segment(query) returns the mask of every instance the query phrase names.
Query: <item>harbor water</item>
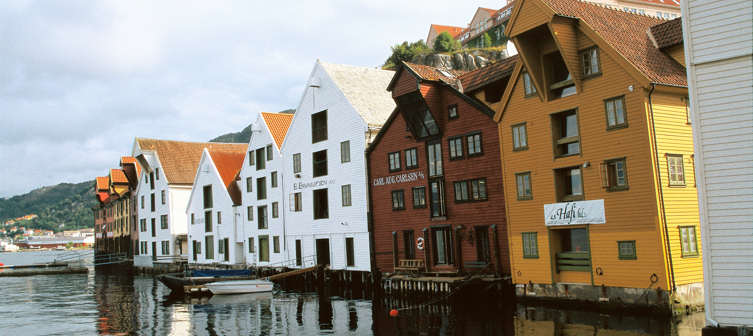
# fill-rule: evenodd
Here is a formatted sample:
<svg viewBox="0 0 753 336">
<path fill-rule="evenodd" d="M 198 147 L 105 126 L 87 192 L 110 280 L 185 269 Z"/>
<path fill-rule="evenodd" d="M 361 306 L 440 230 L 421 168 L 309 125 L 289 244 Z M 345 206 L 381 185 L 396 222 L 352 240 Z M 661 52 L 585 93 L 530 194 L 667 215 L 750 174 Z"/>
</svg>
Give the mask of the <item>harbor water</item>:
<svg viewBox="0 0 753 336">
<path fill-rule="evenodd" d="M 0 335 L 84 335 L 107 334 L 166 335 L 318 335 L 324 334 L 345 335 L 525 335 L 699 335 L 704 322 L 702 312 L 674 319 L 638 314 L 628 315 L 535 306 L 525 306 L 509 302 L 460 302 L 401 310 L 397 317 L 389 317 L 390 306 L 382 299 L 345 295 L 324 290 L 315 292 L 289 292 L 278 290 L 270 294 L 239 295 L 189 299 L 170 297 L 167 289 L 152 276 L 134 275 L 115 267 L 92 270 L 88 274 L 48 275 L 0 278 Z M 0 262 L 7 264 L 24 264 L 53 261 L 56 251 L 41 252 L 0 253 Z"/>
</svg>

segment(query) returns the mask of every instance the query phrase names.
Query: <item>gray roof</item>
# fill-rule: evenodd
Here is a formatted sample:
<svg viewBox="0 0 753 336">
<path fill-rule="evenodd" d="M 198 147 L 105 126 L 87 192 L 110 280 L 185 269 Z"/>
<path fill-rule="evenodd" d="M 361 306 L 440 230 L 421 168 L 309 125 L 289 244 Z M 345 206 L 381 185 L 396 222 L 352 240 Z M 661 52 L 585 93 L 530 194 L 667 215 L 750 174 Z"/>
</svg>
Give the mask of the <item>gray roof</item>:
<svg viewBox="0 0 753 336">
<path fill-rule="evenodd" d="M 395 107 L 395 103 L 392 98 L 391 94 L 386 89 L 395 73 L 394 71 L 348 65 L 333 64 L 320 61 L 319 62 L 323 68 L 368 125 L 374 127 L 381 127 L 388 118 Z"/>
</svg>

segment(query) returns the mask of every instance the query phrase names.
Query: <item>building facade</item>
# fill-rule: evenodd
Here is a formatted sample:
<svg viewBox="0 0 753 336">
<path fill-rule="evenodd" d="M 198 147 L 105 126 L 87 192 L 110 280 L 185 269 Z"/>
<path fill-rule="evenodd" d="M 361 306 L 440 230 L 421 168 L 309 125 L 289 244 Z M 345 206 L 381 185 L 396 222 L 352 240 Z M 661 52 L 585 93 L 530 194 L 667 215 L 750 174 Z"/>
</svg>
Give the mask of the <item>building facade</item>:
<svg viewBox="0 0 753 336">
<path fill-rule="evenodd" d="M 428 273 L 460 274 L 464 273 L 509 274 L 509 266 L 503 185 L 500 177 L 501 165 L 497 127 L 491 106 L 500 96 L 487 96 L 483 89 L 490 87 L 497 91 L 503 91 L 517 58 L 513 57 L 466 74 L 403 62 L 388 87 L 396 103 L 397 107 L 367 151 L 369 175 L 374 257 L 377 271 L 392 273 L 408 265 Z"/>
<path fill-rule="evenodd" d="M 282 146 L 282 154 L 284 159 L 283 176 L 284 195 L 289 203 L 285 208 L 286 237 L 289 252 L 296 261 L 315 259 L 320 264 L 328 264 L 332 270 L 371 271 L 369 235 L 367 217 L 368 212 L 365 149 L 395 106 L 386 88 L 394 72 L 369 68 L 325 63 L 317 61 L 308 80 L 302 97 Z"/>
<path fill-rule="evenodd" d="M 225 150 L 209 150 L 205 148 L 202 152 L 185 215 L 188 219 L 188 246 L 189 264 L 245 264 L 245 258 L 242 239 L 239 244 L 237 237 L 241 237 L 242 221 L 239 210 L 242 195 L 237 178 L 245 155 L 245 148 L 233 151 Z M 170 246 L 162 246 L 163 250 Z"/>
<path fill-rule="evenodd" d="M 753 236 L 753 224 L 750 216 L 753 210 L 753 128 L 753 3 L 746 1 L 711 2 L 692 0 L 683 0 L 682 4 L 683 16 L 682 27 L 688 76 L 695 147 L 695 164 L 697 176 L 703 251 L 705 295 L 707 323 L 712 326 L 753 328 Z"/>
<path fill-rule="evenodd" d="M 243 251 L 246 264 L 261 266 L 291 264 L 293 257 L 289 255 L 286 233 L 285 208 L 289 203 L 283 192 L 284 166 L 280 149 L 294 114 L 262 112 L 252 126 L 252 134 L 247 148 L 245 160 L 241 168 L 238 181 L 242 195 L 242 205 L 239 209 L 240 234 L 236 242 L 243 244 Z"/>
<path fill-rule="evenodd" d="M 138 214 L 139 244 L 138 255 L 134 256 L 134 266 L 145 268 L 167 266 L 188 260 L 188 221 L 186 210 L 200 159 L 204 148 L 214 150 L 245 151 L 245 144 L 206 143 L 136 138 L 133 145 L 132 156 L 136 158 L 142 169 L 136 193 Z"/>
<path fill-rule="evenodd" d="M 690 305 L 702 305 L 702 271 L 695 182 L 692 166 L 693 154 L 692 129 L 687 118 L 687 93 L 684 66 L 652 42 L 652 28 L 667 21 L 573 0 L 518 0 L 506 31 L 515 44 L 521 59 L 513 73 L 495 117 L 499 124 L 513 280 L 518 296 L 532 295 L 601 302 L 618 299 L 625 303 L 667 305 L 674 300 Z"/>
</svg>

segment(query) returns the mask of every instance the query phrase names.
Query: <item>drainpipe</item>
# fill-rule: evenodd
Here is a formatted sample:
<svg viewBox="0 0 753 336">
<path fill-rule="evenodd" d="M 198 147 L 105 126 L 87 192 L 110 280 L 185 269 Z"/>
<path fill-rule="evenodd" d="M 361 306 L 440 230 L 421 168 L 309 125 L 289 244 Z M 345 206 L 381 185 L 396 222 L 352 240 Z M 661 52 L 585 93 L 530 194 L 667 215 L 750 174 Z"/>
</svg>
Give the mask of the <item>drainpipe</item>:
<svg viewBox="0 0 753 336">
<path fill-rule="evenodd" d="M 651 118 L 652 137 L 655 149 L 655 155 L 656 163 L 655 168 L 659 184 L 658 188 L 660 204 L 661 204 L 661 214 L 666 244 L 666 249 L 669 260 L 670 271 L 668 275 L 671 280 L 671 291 L 674 293 L 676 289 L 676 284 L 674 274 L 673 262 L 669 237 L 668 226 L 666 218 L 666 214 L 663 195 L 663 186 L 660 168 L 660 158 L 658 148 L 658 144 L 656 135 L 655 122 L 652 100 L 652 95 L 655 89 L 655 83 L 651 83 L 651 89 L 648 94 L 649 110 Z"/>
</svg>

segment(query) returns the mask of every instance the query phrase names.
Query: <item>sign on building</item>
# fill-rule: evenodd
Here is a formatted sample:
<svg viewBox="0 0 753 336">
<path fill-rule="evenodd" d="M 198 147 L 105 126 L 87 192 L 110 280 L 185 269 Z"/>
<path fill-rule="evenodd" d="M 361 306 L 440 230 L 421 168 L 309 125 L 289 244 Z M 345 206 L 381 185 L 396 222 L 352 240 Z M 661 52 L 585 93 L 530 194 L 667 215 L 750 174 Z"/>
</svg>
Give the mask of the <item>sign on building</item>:
<svg viewBox="0 0 753 336">
<path fill-rule="evenodd" d="M 582 201 L 546 204 L 544 206 L 545 222 L 546 226 L 578 225 L 585 224 L 606 224 L 604 204 L 604 199 L 598 200 Z"/>
</svg>

